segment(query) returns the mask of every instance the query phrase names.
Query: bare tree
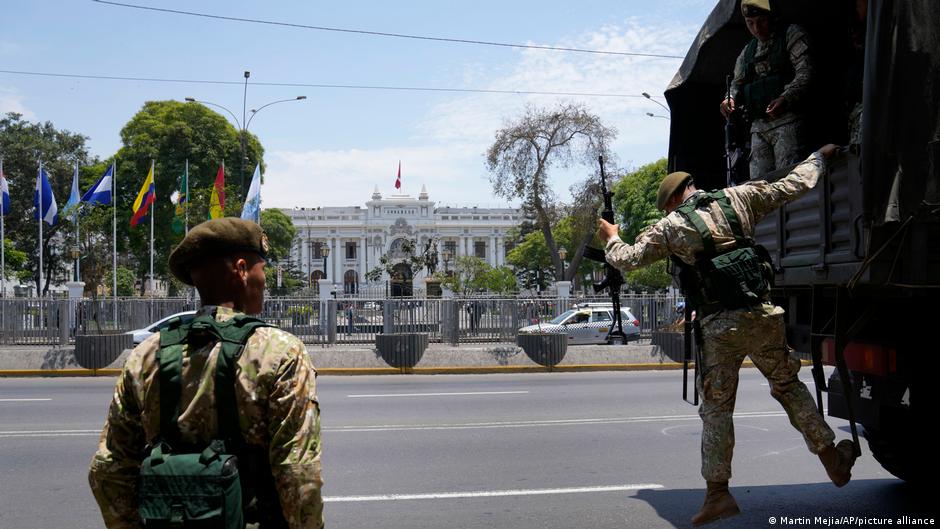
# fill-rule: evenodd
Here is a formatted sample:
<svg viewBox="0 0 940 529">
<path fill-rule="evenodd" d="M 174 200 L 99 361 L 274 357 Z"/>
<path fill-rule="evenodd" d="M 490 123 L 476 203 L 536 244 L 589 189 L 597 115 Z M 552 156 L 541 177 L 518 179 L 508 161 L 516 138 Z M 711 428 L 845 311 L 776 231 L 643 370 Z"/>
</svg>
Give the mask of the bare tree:
<svg viewBox="0 0 940 529">
<path fill-rule="evenodd" d="M 508 123 L 496 133 L 494 142 L 487 151 L 487 168 L 492 173 L 490 179 L 495 195 L 509 199 L 522 199 L 524 207 L 533 210 L 537 224 L 544 236 L 556 273 L 556 279 L 563 280 L 561 263 L 551 228 L 558 220 L 564 208 L 559 207 L 549 179 L 549 171 L 552 167 L 569 168 L 574 164 L 595 165 L 600 154 L 607 157 L 608 145 L 616 135 L 616 130 L 605 126 L 596 115 L 590 113 L 582 104 L 565 103 L 549 109 L 527 106 L 522 116 Z M 597 202 L 593 200 L 586 204 L 582 201 L 574 205 L 579 209 L 596 209 Z M 591 240 L 587 239 L 575 249 L 574 259 L 579 262 L 585 245 Z M 586 184 L 575 199 L 586 197 L 590 185 Z M 573 262 L 566 276 L 571 277 L 576 273 L 577 267 Z"/>
</svg>

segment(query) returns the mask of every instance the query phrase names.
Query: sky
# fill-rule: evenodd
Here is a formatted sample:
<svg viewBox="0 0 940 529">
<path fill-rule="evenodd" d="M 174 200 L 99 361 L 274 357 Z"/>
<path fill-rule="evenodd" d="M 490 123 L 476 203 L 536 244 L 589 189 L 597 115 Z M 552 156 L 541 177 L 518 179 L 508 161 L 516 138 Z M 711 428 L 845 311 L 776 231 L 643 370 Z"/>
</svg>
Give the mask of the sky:
<svg viewBox="0 0 940 529">
<path fill-rule="evenodd" d="M 532 105 L 543 108 L 565 102 L 581 103 L 619 133 L 611 148 L 621 168 L 635 167 L 666 156 L 668 144 L 668 111 L 639 95 L 646 91 L 663 104 L 662 94 L 681 64 L 681 59 L 633 57 L 452 43 L 335 32 L 196 17 L 113 6 L 89 0 L 0 0 L 5 17 L 0 29 L 0 70 L 101 76 L 220 81 L 232 83 L 154 82 L 69 78 L 0 73 L 0 112 L 18 112 L 33 121 L 51 121 L 56 127 L 87 135 L 91 153 L 105 159 L 120 147 L 120 128 L 148 101 L 192 97 L 226 106 L 241 120 L 244 71 L 250 71 L 246 109 L 257 108 L 269 102 L 304 95 L 308 99 L 276 104 L 259 111 L 248 126 L 265 148 L 266 175 L 262 191 L 263 207 L 362 206 L 376 187 L 386 196 L 393 194 L 396 171 L 401 161 L 403 193 L 416 196 L 424 185 L 437 205 L 484 206 L 517 205 L 493 195 L 484 156 L 497 130 Z M 629 0 L 432 2 L 428 1 L 383 2 L 120 0 L 133 4 L 243 18 L 371 31 L 496 42 L 684 56 L 715 0 L 670 0 L 655 2 Z M 561 96 L 257 85 L 253 82 L 619 94 L 627 97 Z M 550 176 L 556 195 L 565 200 L 570 186 L 595 170 L 577 166 Z"/>
</svg>

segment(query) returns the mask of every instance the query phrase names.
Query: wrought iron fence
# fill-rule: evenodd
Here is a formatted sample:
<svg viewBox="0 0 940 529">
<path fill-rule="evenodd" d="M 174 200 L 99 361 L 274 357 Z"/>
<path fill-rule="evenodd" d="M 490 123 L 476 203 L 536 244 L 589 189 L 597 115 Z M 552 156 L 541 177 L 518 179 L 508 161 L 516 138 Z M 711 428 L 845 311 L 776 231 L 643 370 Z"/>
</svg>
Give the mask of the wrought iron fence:
<svg viewBox="0 0 940 529">
<path fill-rule="evenodd" d="M 308 344 L 373 343 L 377 334 L 399 332 L 427 333 L 430 341 L 447 343 L 513 341 L 518 330 L 525 326 L 549 321 L 578 303 L 609 303 L 609 298 L 597 297 L 567 298 L 502 298 L 480 297 L 447 299 L 433 298 L 342 298 L 323 301 L 313 298 L 270 297 L 266 299 L 260 317 L 297 336 Z M 78 300 L 8 298 L 0 300 L 0 344 L 35 345 L 64 345 L 73 341 L 76 334 L 90 334 L 124 332 L 147 328 L 162 319 L 177 313 L 195 310 L 198 306 L 198 300 L 181 298 L 157 298 L 82 299 Z M 628 296 L 621 300 L 639 322 L 641 337 L 649 337 L 651 332 L 675 321 L 677 298 L 662 296 Z"/>
</svg>

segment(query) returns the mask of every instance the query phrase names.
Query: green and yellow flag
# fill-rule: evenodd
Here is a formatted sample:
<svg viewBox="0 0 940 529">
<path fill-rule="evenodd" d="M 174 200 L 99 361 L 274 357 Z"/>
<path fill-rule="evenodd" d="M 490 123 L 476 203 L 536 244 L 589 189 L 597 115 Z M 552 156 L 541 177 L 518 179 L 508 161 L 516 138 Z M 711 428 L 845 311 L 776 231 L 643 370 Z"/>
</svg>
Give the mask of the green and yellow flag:
<svg viewBox="0 0 940 529">
<path fill-rule="evenodd" d="M 219 168 L 212 191 L 210 199 L 209 215 L 208 216 L 209 219 L 222 218 L 224 215 L 224 203 L 225 199 L 224 182 L 224 162 Z"/>
</svg>

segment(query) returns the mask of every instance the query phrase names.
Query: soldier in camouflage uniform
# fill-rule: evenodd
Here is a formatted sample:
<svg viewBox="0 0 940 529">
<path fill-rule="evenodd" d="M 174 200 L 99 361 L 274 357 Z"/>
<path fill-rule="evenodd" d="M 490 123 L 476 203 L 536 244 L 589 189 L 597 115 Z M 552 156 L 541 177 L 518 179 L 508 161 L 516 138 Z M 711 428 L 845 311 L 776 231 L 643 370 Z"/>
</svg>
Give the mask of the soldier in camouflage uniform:
<svg viewBox="0 0 940 529">
<path fill-rule="evenodd" d="M 852 442 L 846 440 L 833 447 L 834 433 L 816 409 L 814 400 L 797 375 L 801 363 L 791 355 L 786 340 L 782 309 L 764 300 L 749 307 L 698 313 L 704 340 L 703 361 L 698 387 L 702 400 L 699 413 L 703 421 L 702 445 L 702 474 L 707 482 L 708 490 L 703 508 L 692 520 L 694 526 L 738 514 L 738 506 L 728 491 L 734 438 L 732 417 L 738 382 L 738 371 L 746 355 L 755 365 L 769 381 L 772 395 L 785 409 L 792 425 L 801 432 L 810 451 L 819 456 L 831 480 L 839 487 L 848 482 L 854 458 Z M 696 189 L 688 173 L 672 173 L 665 178 L 659 190 L 658 207 L 669 214 L 640 234 L 632 246 L 620 241 L 617 226 L 600 220 L 600 235 L 606 242 L 606 260 L 623 272 L 645 266 L 671 255 L 694 267 L 704 247 L 700 233 L 688 219 L 675 210 L 687 201 L 693 201 L 703 192 Z M 738 217 L 743 232 L 752 239 L 756 223 L 780 206 L 799 197 L 816 185 L 836 147 L 829 144 L 795 167 L 789 175 L 776 182 L 755 181 L 723 190 Z M 736 247 L 732 229 L 717 202 L 691 212 L 700 216 L 711 235 L 718 252 L 726 252 Z"/>
<path fill-rule="evenodd" d="M 235 391 L 241 433 L 247 447 L 239 457 L 239 470 L 248 471 L 257 498 L 245 508 L 246 527 L 273 528 L 322 528 L 320 416 L 316 390 L 316 372 L 300 339 L 275 327 L 261 327 L 249 337 L 237 361 Z M 91 462 L 89 481 L 108 529 L 143 528 L 137 507 L 137 480 L 148 443 L 160 435 L 159 363 L 156 357 L 160 342 L 158 333 L 133 349 L 118 379 L 97 450 Z M 197 287 L 203 304 L 198 314 L 212 314 L 217 321 L 225 321 L 240 313 L 260 314 L 265 283 L 264 268 L 268 241 L 257 223 L 232 218 L 210 220 L 192 229 L 170 256 L 170 269 L 183 282 Z M 218 428 L 213 387 L 220 344 L 211 342 L 193 350 L 184 345 L 178 428 L 183 442 L 204 446 L 215 437 Z"/>
<path fill-rule="evenodd" d="M 804 157 L 803 134 L 803 119 L 799 112 L 801 104 L 806 99 L 813 73 L 808 36 L 800 26 L 777 24 L 771 14 L 769 0 L 742 0 L 741 7 L 749 30 L 754 37 L 738 56 L 735 66 L 730 99 L 723 100 L 719 108 L 726 117 L 742 105 L 751 124 L 751 149 L 749 170 L 751 179 L 762 178 L 767 172 L 795 164 Z"/>
</svg>

